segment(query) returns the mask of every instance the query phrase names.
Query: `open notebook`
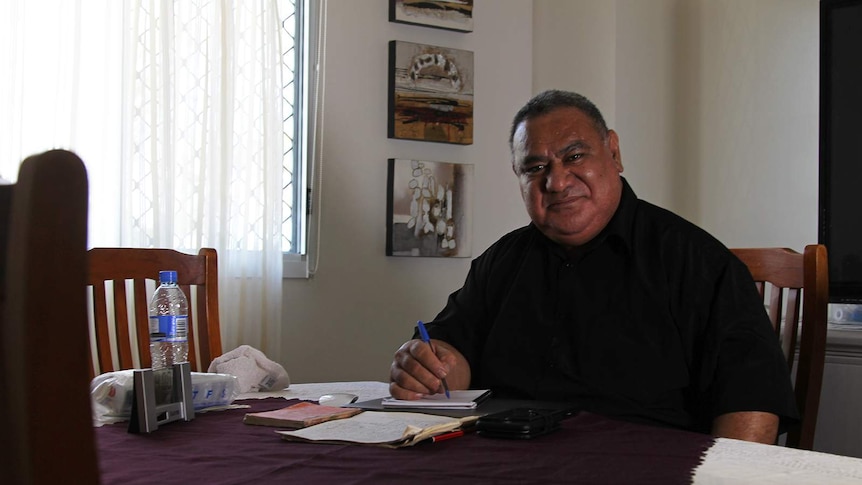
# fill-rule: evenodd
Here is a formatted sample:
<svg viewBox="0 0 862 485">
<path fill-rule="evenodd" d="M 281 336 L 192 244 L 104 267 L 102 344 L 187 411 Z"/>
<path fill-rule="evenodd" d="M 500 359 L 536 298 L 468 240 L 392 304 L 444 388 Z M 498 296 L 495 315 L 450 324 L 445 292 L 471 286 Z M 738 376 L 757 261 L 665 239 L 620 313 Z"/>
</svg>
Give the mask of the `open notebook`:
<svg viewBox="0 0 862 485">
<path fill-rule="evenodd" d="M 437 394 L 429 396 L 416 400 L 401 400 L 390 397 L 383 398 L 382 403 L 383 408 L 418 409 L 474 409 L 484 400 L 491 395 L 491 391 L 486 389 L 479 390 L 456 390 L 450 392 L 450 397 L 447 398 L 445 394 Z"/>
</svg>

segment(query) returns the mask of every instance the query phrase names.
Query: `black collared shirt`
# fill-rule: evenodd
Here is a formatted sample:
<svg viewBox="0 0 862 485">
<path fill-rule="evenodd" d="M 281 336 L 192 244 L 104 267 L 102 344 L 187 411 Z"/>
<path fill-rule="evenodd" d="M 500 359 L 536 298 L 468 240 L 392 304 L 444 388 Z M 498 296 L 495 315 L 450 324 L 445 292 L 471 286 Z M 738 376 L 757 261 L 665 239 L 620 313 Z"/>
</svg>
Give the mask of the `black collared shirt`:
<svg viewBox="0 0 862 485">
<path fill-rule="evenodd" d="M 581 409 L 631 420 L 708 432 L 714 416 L 733 411 L 765 411 L 779 415 L 784 420 L 797 417 L 788 367 L 747 268 L 726 247 L 703 230 L 668 211 L 638 199 L 625 180 L 619 209 L 602 233 L 572 255 L 529 225 L 506 235 L 473 261 L 464 286 L 449 297 L 448 304 L 427 328 L 432 337 L 449 342 L 459 349 L 471 364 L 473 388 L 491 388 L 497 396 L 576 402 Z"/>
</svg>

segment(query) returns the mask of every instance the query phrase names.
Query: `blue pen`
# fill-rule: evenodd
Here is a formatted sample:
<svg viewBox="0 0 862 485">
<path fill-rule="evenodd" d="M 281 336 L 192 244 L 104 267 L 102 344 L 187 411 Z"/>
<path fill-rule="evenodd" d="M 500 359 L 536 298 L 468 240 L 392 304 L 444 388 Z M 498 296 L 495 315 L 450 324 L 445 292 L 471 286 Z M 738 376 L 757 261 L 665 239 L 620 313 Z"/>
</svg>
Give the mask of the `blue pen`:
<svg viewBox="0 0 862 485">
<path fill-rule="evenodd" d="M 432 350 L 436 356 L 436 350 L 430 340 L 430 338 L 424 324 L 421 320 L 417 322 L 417 324 L 422 342 L 428 343 Z M 450 392 L 445 378 L 442 378 L 441 380 L 444 390 L 447 399 L 450 398 Z"/>
</svg>

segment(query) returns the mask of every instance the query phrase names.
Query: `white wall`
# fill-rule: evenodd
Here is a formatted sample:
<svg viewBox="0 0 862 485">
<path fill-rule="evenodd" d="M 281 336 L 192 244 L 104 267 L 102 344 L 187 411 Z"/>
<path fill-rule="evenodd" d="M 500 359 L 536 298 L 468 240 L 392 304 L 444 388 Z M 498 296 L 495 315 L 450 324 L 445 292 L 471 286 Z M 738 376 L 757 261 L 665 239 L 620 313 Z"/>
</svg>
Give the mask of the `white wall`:
<svg viewBox="0 0 862 485">
<path fill-rule="evenodd" d="M 295 382 L 387 378 L 391 355 L 410 334 L 416 319 L 432 319 L 466 275 L 470 259 L 394 258 L 385 256 L 386 159 L 405 158 L 474 163 L 474 257 L 502 234 L 528 221 L 510 168 L 506 139 L 512 114 L 534 93 L 550 87 L 578 90 L 595 101 L 620 135 L 625 174 L 639 196 L 680 213 L 732 246 L 786 246 L 799 250 L 817 239 L 818 0 L 475 0 L 475 31 L 467 34 L 387 22 L 387 0 L 329 0 L 322 223 L 319 273 L 311 280 L 284 280 L 284 364 Z M 472 147 L 386 139 L 387 41 L 412 41 L 470 50 L 476 54 L 475 139 Z"/>
<path fill-rule="evenodd" d="M 676 112 L 680 104 L 681 89 L 676 74 L 679 70 L 681 48 L 692 45 L 685 32 L 680 32 L 680 23 L 673 9 L 678 0 L 621 0 L 617 2 L 616 81 L 615 128 L 622 140 L 622 157 L 626 176 L 639 196 L 657 205 L 671 209 L 678 209 L 685 206 L 680 199 L 674 175 L 679 165 L 676 153 L 680 120 Z"/>
<path fill-rule="evenodd" d="M 815 0 L 535 0 L 534 43 L 534 92 L 553 87 L 577 90 L 593 99 L 619 133 L 625 174 L 639 196 L 675 211 L 705 228 L 729 246 L 785 246 L 798 250 L 817 241 L 819 2 Z M 608 73 L 607 59 L 613 59 L 614 72 Z"/>
<path fill-rule="evenodd" d="M 609 126 L 615 126 L 614 112 L 616 103 L 615 86 L 618 77 L 616 73 L 616 1 L 582 0 L 534 0 L 533 35 L 533 90 L 534 94 L 546 89 L 560 89 L 578 92 L 590 98 L 602 111 Z"/>
<path fill-rule="evenodd" d="M 691 142 L 690 152 L 700 165 L 699 176 L 693 182 L 698 190 L 696 199 L 700 222 L 729 245 L 743 246 L 787 245 L 797 250 L 817 240 L 819 62 L 819 3 L 815 0 L 759 0 L 754 2 L 701 2 L 701 7 L 686 19 L 702 29 L 697 73 L 692 83 L 701 102 L 697 113 L 691 113 L 689 127 L 698 127 L 685 138 Z"/>
<path fill-rule="evenodd" d="M 410 335 L 417 319 L 431 320 L 444 305 L 448 295 L 462 284 L 471 259 L 385 257 L 386 170 L 388 157 L 474 163 L 473 257 L 478 255 L 501 234 L 528 222 L 510 166 L 507 138 L 510 119 L 531 94 L 531 34 L 532 2 L 520 0 L 476 0 L 474 32 L 462 33 L 388 22 L 388 0 L 329 0 L 326 81 L 322 221 L 320 263 L 317 274 L 311 280 L 284 280 L 284 365 L 294 382 L 349 380 L 386 380 L 393 353 Z M 475 72 L 474 143 L 470 146 L 386 139 L 388 47 L 389 40 L 410 41 L 474 51 Z"/>
</svg>

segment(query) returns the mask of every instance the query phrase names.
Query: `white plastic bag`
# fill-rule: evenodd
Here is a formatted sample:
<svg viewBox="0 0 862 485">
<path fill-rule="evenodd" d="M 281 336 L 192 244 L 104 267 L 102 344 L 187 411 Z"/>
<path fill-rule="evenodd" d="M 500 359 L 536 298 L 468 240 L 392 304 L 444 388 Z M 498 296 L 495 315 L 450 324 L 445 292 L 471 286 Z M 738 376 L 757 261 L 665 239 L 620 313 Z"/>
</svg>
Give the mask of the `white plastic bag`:
<svg viewBox="0 0 862 485">
<path fill-rule="evenodd" d="M 271 360 L 261 351 L 248 345 L 242 345 L 214 359 L 208 368 L 209 372 L 223 373 L 237 376 L 239 380 L 239 388 L 241 393 L 271 391 L 280 391 L 290 386 L 289 376 L 283 366 Z"/>
<path fill-rule="evenodd" d="M 133 370 L 126 370 L 105 373 L 94 378 L 91 382 L 91 395 L 93 419 L 94 424 L 98 425 L 126 420 L 130 418 L 131 414 L 133 395 Z M 210 408 L 230 405 L 240 393 L 238 380 L 235 376 L 226 374 L 191 372 L 193 405 L 196 412 L 203 411 Z"/>
</svg>

